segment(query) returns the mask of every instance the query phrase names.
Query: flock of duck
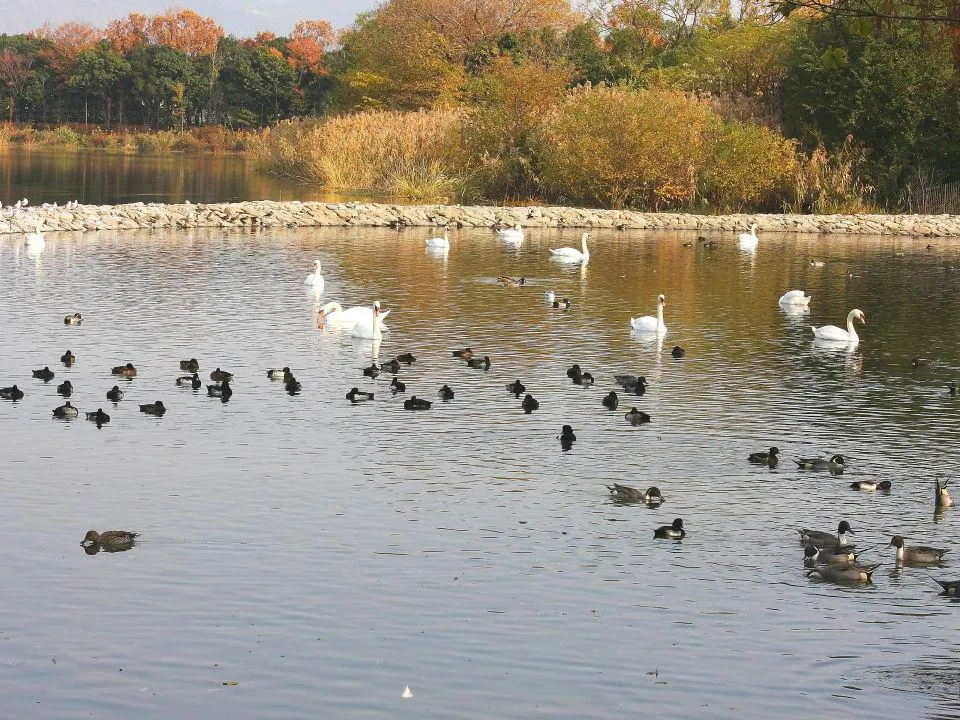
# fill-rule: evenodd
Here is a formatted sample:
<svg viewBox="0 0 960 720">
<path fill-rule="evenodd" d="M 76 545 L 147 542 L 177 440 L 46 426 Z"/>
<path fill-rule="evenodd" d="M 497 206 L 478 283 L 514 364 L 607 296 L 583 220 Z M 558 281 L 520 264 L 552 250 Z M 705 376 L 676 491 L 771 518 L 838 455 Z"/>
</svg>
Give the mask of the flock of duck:
<svg viewBox="0 0 960 720">
<path fill-rule="evenodd" d="M 833 582 L 858 584 L 869 582 L 879 563 L 865 564 L 859 562 L 860 553 L 846 538 L 854 532 L 846 520 L 840 522 L 836 532 L 798 529 L 809 577 Z M 372 305 L 343 308 L 337 301 L 321 305 L 316 317 L 317 327 L 337 326 L 358 339 L 379 340 L 388 328 L 384 321 L 390 313 L 376 301 Z M 897 566 L 939 566 L 949 549 L 906 544 L 903 535 L 893 535 L 888 546 L 895 548 Z M 90 529 L 82 543 L 87 553 L 124 551 L 133 547 L 138 533 L 113 530 L 100 533 Z M 811 328 L 817 340 L 855 345 L 860 341 L 853 322 L 866 323 L 864 312 L 855 308 L 847 314 L 846 329 L 831 325 Z M 622 504 L 641 503 L 654 509 L 666 501 L 660 489 L 654 486 L 643 490 L 616 483 L 607 486 L 613 501 Z M 406 385 L 399 377 L 400 369 L 417 361 L 408 351 L 385 363 L 373 363 L 362 370 L 362 377 L 373 379 L 384 373 L 393 374 L 389 391 L 395 395 L 406 392 Z M 622 374 L 613 376 L 620 393 L 611 389 L 600 402 L 609 412 L 619 409 L 620 395 L 643 396 L 649 384 L 643 376 Z M 668 332 L 664 319 L 665 295 L 657 296 L 655 315 L 629 318 L 631 332 L 661 337 Z M 801 458 L 795 461 L 800 469 L 842 473 L 847 463 L 842 455 L 835 454 L 827 458 Z M 207 394 L 227 403 L 232 395 L 232 374 L 217 367 L 211 374 Z M 550 250 L 551 258 L 568 264 L 589 262 L 588 233 L 582 233 L 580 249 L 566 247 Z M 539 409 L 540 403 L 518 378 L 504 386 L 521 401 L 521 410 L 528 415 Z M 201 390 L 198 359 L 180 360 L 180 370 L 189 373 L 175 378 L 176 386 Z M 453 351 L 452 356 L 474 369 L 489 371 L 493 363 L 488 355 L 480 356 L 469 347 Z M 790 290 L 777 301 L 784 311 L 805 311 L 812 299 L 802 290 Z M 268 379 L 283 381 L 286 392 L 295 396 L 302 388 L 289 367 L 267 370 Z M 671 524 L 654 528 L 654 539 L 682 540 L 686 535 L 682 518 L 675 518 Z M 780 460 L 778 447 L 749 454 L 748 462 L 775 468 Z M 594 375 L 574 363 L 565 373 L 574 385 L 590 386 L 595 383 Z M 953 505 L 946 483 L 936 479 L 935 508 L 941 511 Z M 855 490 L 890 492 L 890 481 L 861 480 L 850 484 Z M 320 260 L 303 282 L 319 294 L 325 289 Z M 498 229 L 497 239 L 509 243 L 521 242 L 524 236 L 521 225 Z M 759 241 L 754 224 L 748 233 L 737 235 L 741 251 L 754 251 Z M 571 425 L 563 425 L 557 438 L 564 452 L 571 449 L 577 437 Z M 633 406 L 623 417 L 629 424 L 637 426 L 651 422 L 650 415 Z M 52 411 L 55 419 L 73 419 L 81 412 L 69 400 Z M 412 395 L 402 403 L 405 410 L 418 411 L 429 410 L 434 402 Z M 375 394 L 355 386 L 346 393 L 346 399 L 353 404 L 373 400 Z M 442 236 L 428 239 L 427 250 L 447 252 L 450 246 L 447 228 Z M 137 376 L 137 368 L 130 362 L 112 368 L 112 375 L 129 380 Z M 161 400 L 139 405 L 140 412 L 160 417 L 167 411 Z M 16 384 L 0 389 L 0 398 L 19 402 L 25 394 Z M 956 597 L 960 591 L 960 580 L 937 580 L 944 594 Z M 99 428 L 111 420 L 101 407 L 84 415 Z M 503 287 L 523 287 L 527 279 L 500 276 L 497 283 Z M 33 377 L 49 383 L 56 375 L 49 366 L 32 371 Z M 571 303 L 548 292 L 545 300 L 555 308 L 568 309 Z M 104 396 L 116 406 L 125 394 L 116 384 Z M 445 383 L 437 393 L 442 401 L 454 400 L 455 390 Z M 74 390 L 68 379 L 57 387 L 57 392 L 68 399 Z M 80 325 L 83 319 L 80 313 L 64 316 L 64 325 Z M 76 363 L 76 356 L 68 349 L 60 359 L 67 368 Z M 682 347 L 675 345 L 670 354 L 677 361 L 686 355 Z M 43 241 L 32 233 L 25 239 L 28 245 Z"/>
</svg>

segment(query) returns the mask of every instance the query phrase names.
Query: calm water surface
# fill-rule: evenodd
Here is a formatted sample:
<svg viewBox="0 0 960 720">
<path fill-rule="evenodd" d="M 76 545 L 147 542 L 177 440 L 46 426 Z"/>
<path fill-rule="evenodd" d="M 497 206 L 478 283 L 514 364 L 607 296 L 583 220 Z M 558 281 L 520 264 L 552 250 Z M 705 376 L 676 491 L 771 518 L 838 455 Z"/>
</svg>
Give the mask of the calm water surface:
<svg viewBox="0 0 960 720">
<path fill-rule="evenodd" d="M 896 569 L 886 543 L 895 531 L 932 546 L 955 547 L 958 509 L 934 516 L 933 477 L 955 474 L 960 401 L 944 392 L 944 381 L 958 378 L 959 254 L 948 241 L 928 251 L 925 241 L 765 237 L 755 255 L 738 254 L 729 236 L 716 251 L 684 246 L 685 234 L 595 233 L 590 265 L 572 269 L 549 261 L 547 247 L 576 244 L 578 233 L 531 232 L 519 248 L 504 247 L 486 230 L 455 232 L 446 258 L 424 252 L 427 231 L 311 230 L 292 231 L 50 235 L 42 255 L 26 255 L 18 238 L 0 238 L 4 327 L 0 382 L 25 388 L 24 401 L 0 403 L 0 425 L 6 445 L 0 517 L 7 552 L 0 591 L 0 716 L 14 718 L 563 718 L 959 717 L 958 604 L 939 596 L 933 577 L 960 579 L 955 557 L 940 570 Z M 795 527 L 831 528 L 849 519 L 867 561 L 884 563 L 867 587 L 848 588 L 807 579 Z M 391 330 L 377 347 L 313 324 L 319 303 L 335 299 L 345 306 L 382 300 Z M 411 393 L 437 401 L 429 412 L 410 413 L 388 392 L 389 376 L 365 380 L 361 367 L 409 350 L 419 361 L 399 374 Z M 216 365 L 237 373 L 229 404 L 173 386 L 180 358 L 199 357 L 204 379 Z M 814 344 L 810 324 L 840 323 L 853 306 L 868 315 L 858 350 Z M 56 385 L 67 377 L 75 384 L 74 405 L 112 414 L 109 426 L 51 420 Z M 137 530 L 143 538 L 130 552 L 87 556 L 78 544 L 88 528 Z M 668 501 L 659 509 L 612 504 L 603 483 L 659 485 Z M 663 344 L 630 336 L 628 317 L 652 312 L 658 292 L 666 293 L 668 334 Z M 619 372 L 645 374 L 648 394 L 609 413 L 599 402 Z M 837 452 L 850 458 L 844 476 L 796 471 L 791 458 Z M 131 360 L 141 371 L 117 407 L 105 400 L 111 367 Z M 814 295 L 809 314 L 793 318 L 777 309 L 778 295 L 795 286 Z M 541 402 L 541 410 L 527 417 L 504 386 L 519 377 Z M 291 398 L 263 372 L 285 364 L 294 368 L 304 392 Z M 785 459 L 775 471 L 746 464 L 748 452 L 778 444 Z M 493 359 L 489 372 L 467 369 L 449 351 L 468 345 Z M 681 542 L 652 540 L 652 529 L 681 516 L 690 534 Z M 322 259 L 327 291 L 318 299 L 301 283 L 315 258 Z M 871 477 L 893 481 L 891 495 L 851 491 L 849 482 Z M 574 387 L 564 373 L 574 361 L 595 374 L 597 387 Z M 632 403 L 654 416 L 653 424 L 634 429 L 622 417 Z M 570 312 L 553 311 L 542 300 L 548 288 L 573 300 Z M 138 413 L 136 405 L 159 398 L 170 408 L 162 420 Z M 376 392 L 375 402 L 352 406 L 343 397 L 353 385 Z M 573 424 L 579 441 L 563 453 L 556 438 L 562 424 Z M 499 274 L 528 277 L 526 288 L 498 288 Z M 58 374 L 48 385 L 29 376 L 45 364 Z M 69 370 L 56 361 L 68 347 L 79 359 Z M 86 319 L 80 327 L 64 326 L 62 317 L 77 311 Z M 449 404 L 435 396 L 444 382 L 457 392 Z M 927 370 L 910 366 L 918 353 L 936 360 Z M 673 344 L 685 346 L 686 360 L 670 358 Z"/>
<path fill-rule="evenodd" d="M 254 200 L 303 200 L 342 201 L 356 198 L 258 173 L 252 161 L 241 155 L 201 154 L 177 154 L 153 155 L 24 148 L 14 146 L 0 149 L 0 202 L 9 205 L 24 197 L 34 205 L 49 202 L 65 203 L 76 199 L 85 204 L 116 204 L 136 202 L 220 202 Z"/>
</svg>

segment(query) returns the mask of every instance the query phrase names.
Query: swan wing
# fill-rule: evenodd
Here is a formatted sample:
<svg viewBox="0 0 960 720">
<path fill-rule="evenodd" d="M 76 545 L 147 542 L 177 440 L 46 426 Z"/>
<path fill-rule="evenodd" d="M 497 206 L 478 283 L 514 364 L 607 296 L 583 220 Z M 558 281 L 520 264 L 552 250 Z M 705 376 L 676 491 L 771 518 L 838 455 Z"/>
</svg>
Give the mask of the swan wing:
<svg viewBox="0 0 960 720">
<path fill-rule="evenodd" d="M 644 332 L 651 333 L 657 331 L 657 318 L 650 316 L 641 316 L 643 317 L 631 318 L 630 323 L 632 329 L 638 332 Z"/>
<path fill-rule="evenodd" d="M 849 333 L 845 330 L 839 327 L 832 325 L 826 325 L 818 328 L 814 326 L 812 329 L 816 338 L 823 340 L 841 341 L 846 342 L 851 339 Z"/>
<path fill-rule="evenodd" d="M 806 296 L 804 290 L 790 290 L 778 299 L 779 304 L 802 305 L 808 305 L 811 299 L 811 296 Z"/>
</svg>

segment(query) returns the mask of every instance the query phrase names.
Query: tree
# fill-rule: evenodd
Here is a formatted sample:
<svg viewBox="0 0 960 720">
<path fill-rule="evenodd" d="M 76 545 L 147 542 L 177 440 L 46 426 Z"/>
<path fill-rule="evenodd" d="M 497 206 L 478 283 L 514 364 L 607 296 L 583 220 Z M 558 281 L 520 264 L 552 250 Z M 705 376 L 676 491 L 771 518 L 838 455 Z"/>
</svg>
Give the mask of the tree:
<svg viewBox="0 0 960 720">
<path fill-rule="evenodd" d="M 177 113 L 187 113 L 187 108 L 182 104 L 186 102 L 187 88 L 197 87 L 197 77 L 195 68 L 186 54 L 178 50 L 158 45 L 148 45 L 136 48 L 129 54 L 133 98 L 139 103 L 142 121 L 148 125 L 168 127 Z"/>
<path fill-rule="evenodd" d="M 16 104 L 19 97 L 30 77 L 33 62 L 32 58 L 15 52 L 7 48 L 0 55 L 0 82 L 7 90 L 7 108 L 8 122 L 13 122 Z"/>
<path fill-rule="evenodd" d="M 832 151 L 844 146 L 849 138 L 869 154 L 861 170 L 882 199 L 893 200 L 908 176 L 918 169 L 943 171 L 950 179 L 960 176 L 960 124 L 957 119 L 952 61 L 949 44 L 924 36 L 917 24 L 901 23 L 864 33 L 859 21 L 810 20 L 788 59 L 788 72 L 783 83 L 783 115 L 788 131 L 811 148 L 820 142 Z"/>
<path fill-rule="evenodd" d="M 103 119 L 108 128 L 110 124 L 113 100 L 121 91 L 123 81 L 131 71 L 131 64 L 114 52 L 108 43 L 102 42 L 95 48 L 82 52 L 77 59 L 76 70 L 67 82 L 68 86 L 79 89 L 84 94 L 84 122 L 88 122 L 87 111 L 87 99 L 92 96 L 104 103 Z"/>
</svg>

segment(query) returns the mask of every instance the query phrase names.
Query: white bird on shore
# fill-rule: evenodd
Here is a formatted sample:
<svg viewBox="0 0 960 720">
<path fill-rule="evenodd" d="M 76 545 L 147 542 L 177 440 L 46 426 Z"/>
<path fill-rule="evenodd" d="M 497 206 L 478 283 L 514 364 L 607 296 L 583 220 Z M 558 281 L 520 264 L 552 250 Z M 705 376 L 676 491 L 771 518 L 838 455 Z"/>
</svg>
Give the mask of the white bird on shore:
<svg viewBox="0 0 960 720">
<path fill-rule="evenodd" d="M 581 250 L 569 247 L 563 247 L 556 249 L 549 249 L 551 253 L 551 259 L 563 262 L 578 263 L 588 263 L 590 256 L 587 245 L 587 241 L 589 237 L 589 233 L 583 233 L 581 239 Z"/>
<path fill-rule="evenodd" d="M 758 244 L 758 239 L 756 232 L 758 225 L 754 223 L 751 226 L 749 233 L 740 233 L 738 236 L 738 241 L 740 250 L 749 251 L 755 250 Z"/>
<path fill-rule="evenodd" d="M 858 309 L 852 309 L 847 316 L 846 330 L 834 325 L 827 325 L 819 327 L 812 327 L 816 339 L 837 342 L 845 342 L 851 345 L 855 345 L 859 343 L 859 337 L 855 331 L 854 324 L 855 319 L 865 324 L 866 322 L 864 313 Z"/>
<path fill-rule="evenodd" d="M 663 316 L 663 309 L 665 305 L 665 296 L 661 293 L 657 299 L 657 313 L 656 317 L 650 316 L 644 316 L 630 319 L 630 325 L 633 331 L 644 334 L 655 334 L 659 336 L 667 334 L 667 328 L 664 323 Z"/>
<path fill-rule="evenodd" d="M 322 293 L 324 288 L 324 279 L 321 273 L 321 260 L 315 260 L 314 272 L 307 275 L 303 284 L 308 285 L 312 285 L 315 291 L 315 292 Z"/>
<path fill-rule="evenodd" d="M 448 229 L 444 227 L 443 237 L 434 237 L 427 240 L 426 245 L 428 249 L 438 249 L 440 250 L 449 249 L 450 246 L 448 234 Z"/>
<path fill-rule="evenodd" d="M 803 290 L 790 290 L 780 297 L 777 303 L 782 306 L 807 306 L 812 298 L 811 296 L 807 296 Z"/>
</svg>

